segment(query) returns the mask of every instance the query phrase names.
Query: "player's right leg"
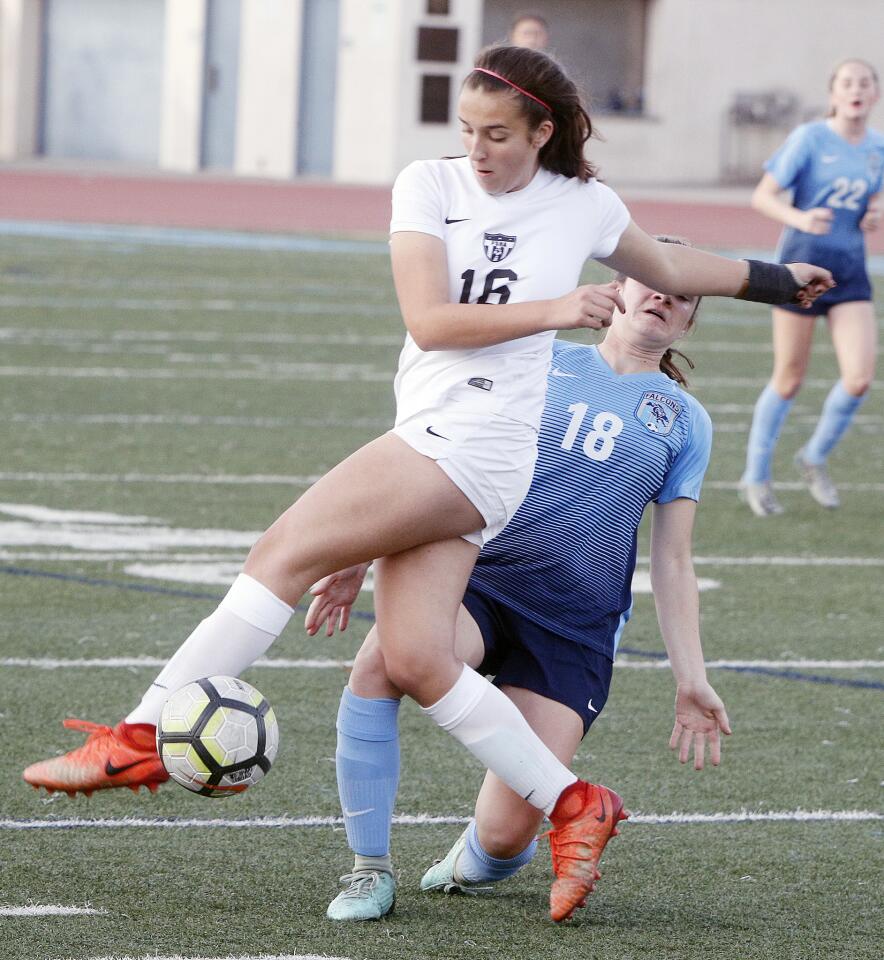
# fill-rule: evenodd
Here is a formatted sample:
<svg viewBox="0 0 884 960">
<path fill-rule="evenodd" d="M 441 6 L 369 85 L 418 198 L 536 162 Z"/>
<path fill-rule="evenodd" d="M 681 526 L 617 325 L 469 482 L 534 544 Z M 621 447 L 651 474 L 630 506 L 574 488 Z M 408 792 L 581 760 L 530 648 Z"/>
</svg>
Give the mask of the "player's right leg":
<svg viewBox="0 0 884 960">
<path fill-rule="evenodd" d="M 348 684 L 342 695 L 337 722 L 336 774 L 348 845 L 354 856 L 353 870 L 340 878 L 347 886 L 328 906 L 327 918 L 337 921 L 357 921 L 379 919 L 393 910 L 395 895 L 395 884 L 391 854 L 391 821 L 398 785 L 399 760 L 398 709 L 402 693 L 388 680 L 376 630 L 373 626 L 357 654 Z M 484 653 L 478 629 L 465 609 L 458 612 L 455 652 L 460 659 L 474 667 L 480 663 Z"/>
<path fill-rule="evenodd" d="M 877 328 L 873 305 L 866 301 L 851 301 L 837 304 L 830 309 L 828 317 L 833 342 L 838 360 L 840 378 L 826 397 L 819 420 L 809 441 L 796 455 L 796 465 L 814 500 L 824 508 L 837 508 L 840 502 L 837 490 L 829 476 L 827 468 L 828 457 L 849 429 L 865 399 L 874 377 L 877 343 Z"/>
<path fill-rule="evenodd" d="M 152 741 L 156 724 L 168 695 L 195 679 L 214 674 L 238 675 L 271 645 L 287 624 L 300 597 L 315 580 L 357 561 L 374 559 L 377 551 L 398 552 L 417 543 L 469 533 L 483 525 L 480 514 L 435 462 L 416 452 L 399 438 L 389 433 L 359 450 L 315 484 L 273 524 L 250 552 L 245 568 L 218 608 L 196 627 L 124 722 L 113 728 L 91 724 L 83 731 L 89 734 L 86 744 L 64 755 L 29 766 L 23 776 L 32 786 L 75 793 L 142 784 L 154 788 L 166 778 Z"/>
<path fill-rule="evenodd" d="M 808 365 L 813 333 L 813 317 L 802 316 L 787 310 L 774 308 L 772 312 L 773 322 L 774 365 L 772 379 L 759 396 L 754 409 L 747 447 L 746 464 L 740 483 L 740 495 L 755 515 L 763 517 L 784 512 L 772 491 L 772 462 L 780 433 L 802 382 Z"/>
</svg>

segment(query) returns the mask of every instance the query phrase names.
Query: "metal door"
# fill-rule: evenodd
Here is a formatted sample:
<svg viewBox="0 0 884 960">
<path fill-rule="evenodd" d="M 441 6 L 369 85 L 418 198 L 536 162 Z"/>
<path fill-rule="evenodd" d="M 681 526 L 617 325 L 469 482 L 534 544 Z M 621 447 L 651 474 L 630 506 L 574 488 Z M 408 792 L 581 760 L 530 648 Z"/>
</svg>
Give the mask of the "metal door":
<svg viewBox="0 0 884 960">
<path fill-rule="evenodd" d="M 154 165 L 158 162 L 161 98 L 164 12 L 164 0 L 45 0 L 44 93 L 41 121 L 41 145 L 44 155 L 61 158 L 80 158 Z"/>
<path fill-rule="evenodd" d="M 335 104 L 338 40 L 339 0 L 304 0 L 297 148 L 297 172 L 302 175 L 329 176 L 333 167 Z"/>
<path fill-rule="evenodd" d="M 241 0 L 208 0 L 206 16 L 206 61 L 202 118 L 201 166 L 205 168 L 232 169 L 234 164 L 241 11 Z"/>
</svg>

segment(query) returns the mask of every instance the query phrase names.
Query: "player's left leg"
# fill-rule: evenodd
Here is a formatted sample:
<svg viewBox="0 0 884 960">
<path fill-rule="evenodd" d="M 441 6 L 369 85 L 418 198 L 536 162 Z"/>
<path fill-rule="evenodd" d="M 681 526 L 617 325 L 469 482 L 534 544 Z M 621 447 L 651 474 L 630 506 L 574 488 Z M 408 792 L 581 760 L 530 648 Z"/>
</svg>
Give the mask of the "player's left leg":
<svg viewBox="0 0 884 960">
<path fill-rule="evenodd" d="M 877 331 L 873 305 L 866 300 L 837 304 L 829 312 L 829 326 L 839 366 L 840 378 L 826 398 L 821 415 L 811 439 L 796 455 L 796 463 L 805 480 L 814 499 L 824 507 L 834 508 L 839 505 L 838 492 L 830 480 L 826 466 L 827 458 L 849 428 L 857 412 L 864 401 L 874 376 L 877 341 Z"/>
<path fill-rule="evenodd" d="M 488 890 L 490 884 L 514 875 L 533 858 L 537 847 L 536 834 L 543 820 L 543 814 L 511 789 L 494 774 L 488 771 L 476 803 L 475 817 L 445 857 L 427 870 L 421 882 L 421 890 L 470 893 Z M 567 706 L 524 688 L 506 685 L 501 688 L 517 706 L 538 735 L 563 764 L 570 766 L 575 752 L 584 734 L 583 719 Z"/>
</svg>

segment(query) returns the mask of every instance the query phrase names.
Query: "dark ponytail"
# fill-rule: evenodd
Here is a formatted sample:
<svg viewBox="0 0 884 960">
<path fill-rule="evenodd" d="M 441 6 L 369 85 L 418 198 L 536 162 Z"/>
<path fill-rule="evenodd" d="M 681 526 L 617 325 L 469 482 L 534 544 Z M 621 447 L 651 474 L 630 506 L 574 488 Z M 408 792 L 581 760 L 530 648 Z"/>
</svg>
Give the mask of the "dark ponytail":
<svg viewBox="0 0 884 960">
<path fill-rule="evenodd" d="M 474 66 L 497 73 L 507 81 L 476 71 L 470 73 L 463 84 L 467 89 L 481 89 L 496 93 L 508 92 L 519 101 L 522 112 L 531 130 L 535 130 L 544 120 L 552 120 L 555 127 L 550 138 L 540 151 L 539 160 L 542 167 L 554 173 L 586 181 L 596 176 L 596 168 L 584 157 L 584 146 L 593 133 L 590 117 L 582 103 L 579 91 L 555 60 L 543 52 L 521 47 L 497 45 L 485 48 L 477 56 Z M 523 88 L 530 96 L 520 93 L 515 87 Z M 535 97 L 549 108 L 542 105 L 530 97 Z"/>
<path fill-rule="evenodd" d="M 694 362 L 688 357 L 680 351 L 670 347 L 665 352 L 660 361 L 660 371 L 683 387 L 687 387 L 688 383 L 687 379 L 678 366 L 674 362 L 674 355 L 683 359 L 692 371 L 695 367 Z"/>
</svg>

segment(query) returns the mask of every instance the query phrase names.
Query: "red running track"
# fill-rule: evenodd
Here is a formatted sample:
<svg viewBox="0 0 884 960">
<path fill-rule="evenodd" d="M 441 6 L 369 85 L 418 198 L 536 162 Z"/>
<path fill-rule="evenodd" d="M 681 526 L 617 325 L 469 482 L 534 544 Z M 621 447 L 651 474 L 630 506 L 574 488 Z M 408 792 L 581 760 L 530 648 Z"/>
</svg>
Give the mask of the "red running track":
<svg viewBox="0 0 884 960">
<path fill-rule="evenodd" d="M 94 172 L 0 168 L 0 219 L 36 221 L 123 224 L 293 233 L 316 232 L 385 233 L 389 222 L 389 188 L 336 185 L 324 183 L 261 181 L 200 176 L 134 176 Z M 773 249 L 780 231 L 777 225 L 744 205 L 641 197 L 630 199 L 628 189 L 622 192 L 635 221 L 650 233 L 680 233 L 701 246 L 737 249 Z M 870 253 L 884 253 L 884 229 L 868 236 Z"/>
</svg>

